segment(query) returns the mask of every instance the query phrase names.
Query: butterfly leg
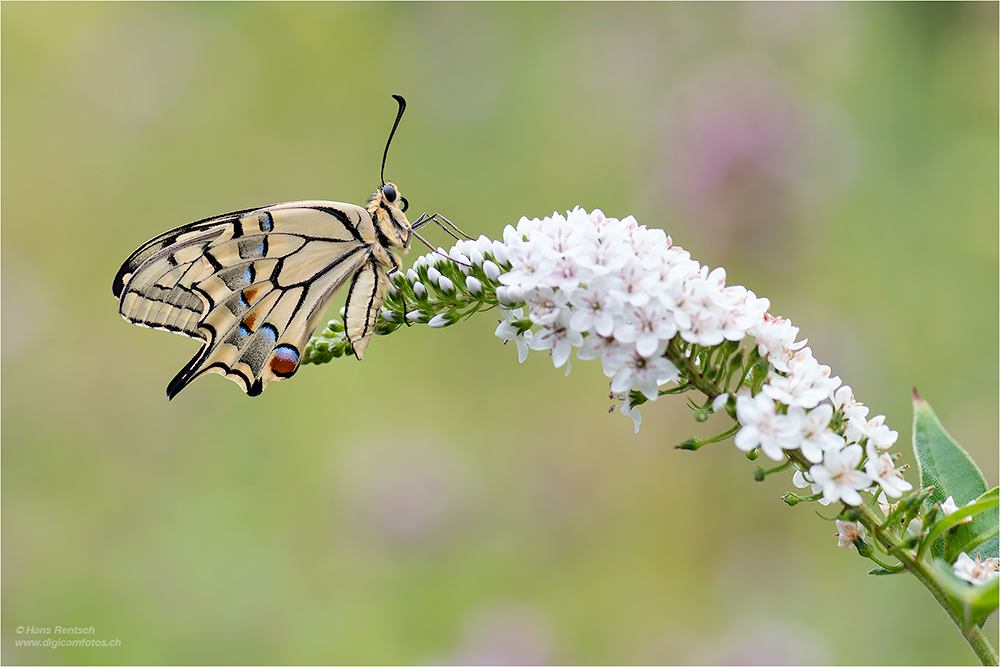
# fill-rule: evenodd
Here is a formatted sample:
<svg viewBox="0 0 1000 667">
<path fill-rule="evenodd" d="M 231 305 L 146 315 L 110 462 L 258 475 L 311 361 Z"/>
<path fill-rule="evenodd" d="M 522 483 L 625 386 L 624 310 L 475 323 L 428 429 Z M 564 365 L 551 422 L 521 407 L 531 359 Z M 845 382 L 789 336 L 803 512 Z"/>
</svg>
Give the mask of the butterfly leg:
<svg viewBox="0 0 1000 667">
<path fill-rule="evenodd" d="M 472 237 L 463 231 L 443 215 L 435 213 L 432 217 L 437 224 L 443 229 L 457 239 L 459 238 L 444 225 L 450 227 L 467 240 L 474 240 Z"/>
<path fill-rule="evenodd" d="M 436 248 L 428 241 L 415 231 L 411 230 L 411 234 L 431 249 L 435 253 L 449 260 L 460 264 L 469 268 L 473 268 L 472 265 L 454 259 L 441 250 Z"/>
<path fill-rule="evenodd" d="M 444 231 L 457 240 L 462 240 L 463 237 L 468 240 L 473 240 L 472 238 L 444 216 L 438 213 L 428 215 L 424 213 L 411 225 L 411 229 L 415 230 L 433 222 L 438 224 Z M 456 230 L 453 233 L 452 229 Z"/>
</svg>

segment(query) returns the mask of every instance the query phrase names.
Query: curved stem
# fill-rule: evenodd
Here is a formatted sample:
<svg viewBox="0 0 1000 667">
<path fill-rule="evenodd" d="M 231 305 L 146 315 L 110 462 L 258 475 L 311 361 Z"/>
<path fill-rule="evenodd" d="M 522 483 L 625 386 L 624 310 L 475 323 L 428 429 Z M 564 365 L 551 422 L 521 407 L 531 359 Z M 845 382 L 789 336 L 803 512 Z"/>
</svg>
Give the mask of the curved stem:
<svg viewBox="0 0 1000 667">
<path fill-rule="evenodd" d="M 983 665 L 996 665 L 1000 664 L 996 650 L 975 624 L 967 630 L 963 628 L 963 621 L 958 616 L 952 606 L 950 598 L 937 580 L 936 576 L 925 560 L 917 558 L 912 550 L 903 548 L 900 538 L 890 531 L 883 529 L 879 521 L 868 508 L 858 507 L 861 512 L 859 520 L 882 546 L 892 551 L 894 556 L 902 563 L 903 567 L 914 575 L 927 589 L 959 629 Z"/>
</svg>

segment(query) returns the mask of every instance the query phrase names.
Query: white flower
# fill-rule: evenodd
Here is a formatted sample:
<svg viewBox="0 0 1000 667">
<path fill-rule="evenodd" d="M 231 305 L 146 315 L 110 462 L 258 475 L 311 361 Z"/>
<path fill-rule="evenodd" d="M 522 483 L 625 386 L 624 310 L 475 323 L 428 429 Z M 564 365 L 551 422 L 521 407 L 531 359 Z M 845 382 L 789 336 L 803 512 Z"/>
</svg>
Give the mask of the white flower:
<svg viewBox="0 0 1000 667">
<path fill-rule="evenodd" d="M 596 276 L 606 276 L 622 269 L 628 261 L 628 255 L 621 251 L 620 247 L 624 239 L 624 231 L 615 225 L 609 224 L 601 230 L 589 229 L 582 233 L 582 243 L 577 256 L 577 260 L 580 266 Z M 611 221 L 605 218 L 606 223 Z"/>
<path fill-rule="evenodd" d="M 898 505 L 898 503 L 890 503 L 883 489 L 876 498 L 883 515 L 887 517 Z"/>
<path fill-rule="evenodd" d="M 568 323 L 569 317 L 564 311 L 560 311 L 556 320 L 547 325 L 530 341 L 529 346 L 535 350 L 551 350 L 553 364 L 557 368 L 561 367 L 568 362 L 573 346 L 578 347 L 583 344 L 583 337 L 581 333 L 570 328 Z"/>
<path fill-rule="evenodd" d="M 647 289 L 642 288 L 646 275 L 646 271 L 638 261 L 626 265 L 621 271 L 609 277 L 610 288 L 608 293 L 618 300 L 636 307 L 644 307 L 650 300 L 650 295 Z"/>
<path fill-rule="evenodd" d="M 785 415 L 776 413 L 776 404 L 762 392 L 751 398 L 748 393 L 739 393 L 736 399 L 737 418 L 741 426 L 734 439 L 735 444 L 741 451 L 749 451 L 758 447 L 772 460 L 779 461 L 785 458 L 784 450 L 797 448 L 800 434 L 797 423 Z"/>
<path fill-rule="evenodd" d="M 853 547 L 855 540 L 864 538 L 866 533 L 865 529 L 861 524 L 837 519 L 836 524 L 838 531 L 834 536 L 838 537 L 838 547 L 847 548 Z"/>
<path fill-rule="evenodd" d="M 614 316 L 622 312 L 622 304 L 619 300 L 610 298 L 603 286 L 599 284 L 575 290 L 570 298 L 570 302 L 574 309 L 570 322 L 571 327 L 580 332 L 596 332 L 599 336 L 609 337 L 614 329 L 615 320 Z"/>
<path fill-rule="evenodd" d="M 977 554 L 975 561 L 964 552 L 961 552 L 953 565 L 953 570 L 956 576 L 972 584 L 982 584 L 987 582 L 998 576 L 998 566 L 1000 566 L 1000 561 L 996 558 L 989 558 L 982 560 L 981 554 Z"/>
<path fill-rule="evenodd" d="M 848 505 L 857 506 L 863 501 L 857 490 L 866 489 L 871 485 L 871 480 L 865 472 L 856 469 L 862 458 L 863 451 L 860 445 L 852 444 L 841 450 L 831 450 L 826 452 L 822 464 L 813 465 L 809 471 L 810 476 L 822 489 L 824 498 L 831 502 L 841 501 Z"/>
<path fill-rule="evenodd" d="M 498 309 L 502 317 L 503 317 L 495 331 L 495 335 L 505 341 L 514 340 L 518 351 L 519 362 L 523 363 L 528 355 L 529 345 L 533 338 L 533 334 L 529 329 L 520 334 L 518 330 L 512 323 L 522 318 L 523 314 L 521 308 L 510 310 L 501 307 Z"/>
<path fill-rule="evenodd" d="M 662 356 L 656 355 L 648 358 L 629 348 L 621 348 L 616 360 L 619 364 L 610 386 L 612 392 L 626 392 L 637 386 L 640 392 L 649 400 L 655 400 L 659 394 L 659 385 L 675 379 L 679 376 L 678 370 L 672 362 Z"/>
<path fill-rule="evenodd" d="M 529 317 L 533 323 L 544 326 L 550 325 L 561 317 L 565 312 L 564 307 L 568 301 L 565 292 L 544 287 L 533 290 L 526 298 L 529 308 Z"/>
<path fill-rule="evenodd" d="M 577 358 L 583 360 L 601 359 L 604 373 L 609 377 L 614 376 L 621 364 L 621 346 L 612 338 L 606 338 L 591 334 L 585 339 L 584 344 L 577 350 Z"/>
<path fill-rule="evenodd" d="M 767 359 L 777 370 L 788 373 L 788 362 L 797 351 L 806 345 L 807 339 L 798 342 L 794 341 L 799 332 L 798 327 L 793 326 L 790 320 L 765 313 L 760 322 L 749 330 L 750 335 L 754 336 L 756 340 L 759 354 Z"/>
<path fill-rule="evenodd" d="M 941 508 L 945 515 L 950 515 L 959 510 L 960 509 L 955 502 L 952 495 L 947 498 L 941 505 Z M 960 523 L 967 523 L 972 521 L 972 516 L 967 516 L 960 521 Z M 967 506 L 972 504 L 976 501 L 972 500 Z"/>
<path fill-rule="evenodd" d="M 539 247 L 529 243 L 525 243 L 517 247 L 509 249 L 512 269 L 500 276 L 500 282 L 505 285 L 518 287 L 525 292 L 532 290 L 540 286 L 555 267 L 555 262 L 544 254 Z"/>
<path fill-rule="evenodd" d="M 870 457 L 877 456 L 876 450 L 885 450 L 891 448 L 898 438 L 898 433 L 888 428 L 884 423 L 885 415 L 878 415 L 870 420 L 856 419 L 849 419 L 844 435 L 848 442 L 860 442 L 863 438 L 868 438 L 869 452 Z"/>
<path fill-rule="evenodd" d="M 888 454 L 883 454 L 876 458 L 869 458 L 865 465 L 865 470 L 875 483 L 882 487 L 882 491 L 890 498 L 898 498 L 914 487 L 906 481 L 901 473 L 896 468 L 896 464 Z"/>
<path fill-rule="evenodd" d="M 641 355 L 647 357 L 662 354 L 663 350 L 657 351 L 661 346 L 661 342 L 668 342 L 677 332 L 677 328 L 669 314 L 659 304 L 650 304 L 644 307 L 632 307 L 625 318 L 619 320 L 614 329 L 614 337 L 620 342 L 626 344 L 635 343 L 635 349 Z"/>
<path fill-rule="evenodd" d="M 823 459 L 823 452 L 833 449 L 839 449 L 846 445 L 843 438 L 835 433 L 828 427 L 833 414 L 833 409 L 831 405 L 825 403 L 808 412 L 804 408 L 797 406 L 789 407 L 788 417 L 797 421 L 801 435 L 798 445 L 804 457 L 812 463 L 820 463 Z"/>
<path fill-rule="evenodd" d="M 912 485 L 903 478 L 900 471 L 896 469 L 893 459 L 889 454 L 883 454 L 876 458 L 869 458 L 865 465 L 865 469 L 870 478 L 882 488 L 885 495 L 891 498 L 899 498 L 906 492 L 912 489 Z"/>
<path fill-rule="evenodd" d="M 834 407 L 839 411 L 843 411 L 847 420 L 864 422 L 869 410 L 864 404 L 857 401 L 854 396 L 850 386 L 844 385 L 839 388 L 835 393 L 833 399 Z"/>
<path fill-rule="evenodd" d="M 839 377 L 830 378 L 830 367 L 821 365 L 813 358 L 811 350 L 807 347 L 797 353 L 788 363 L 789 373 L 786 377 L 775 370 L 770 371 L 767 383 L 761 389 L 775 400 L 790 406 L 796 405 L 808 409 L 814 408 L 822 401 L 831 396 L 833 392 L 841 383 Z"/>
<path fill-rule="evenodd" d="M 722 411 L 728 403 L 730 396 L 728 393 L 724 392 L 717 396 L 713 399 L 712 406 L 712 412 L 715 413 Z"/>
</svg>

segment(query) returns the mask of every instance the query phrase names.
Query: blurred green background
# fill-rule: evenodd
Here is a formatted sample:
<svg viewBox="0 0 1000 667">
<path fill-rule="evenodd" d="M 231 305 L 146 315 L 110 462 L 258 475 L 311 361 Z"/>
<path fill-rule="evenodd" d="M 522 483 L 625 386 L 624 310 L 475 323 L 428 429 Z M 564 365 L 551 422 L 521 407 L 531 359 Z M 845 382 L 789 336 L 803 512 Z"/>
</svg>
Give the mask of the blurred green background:
<svg viewBox="0 0 1000 667">
<path fill-rule="evenodd" d="M 349 359 L 307 368 L 253 400 L 217 376 L 197 382 L 168 404 L 165 384 L 199 347 L 191 340 L 129 326 L 118 317 L 110 283 L 121 261 L 145 239 L 191 220 L 250 206 L 317 198 L 363 203 L 375 187 L 398 92 L 410 102 L 385 168 L 417 212 L 441 211 L 470 233 L 498 237 L 504 225 L 580 205 L 663 228 L 698 259 L 772 300 L 772 312 L 792 318 L 819 357 L 897 431 L 907 461 L 914 383 L 996 486 L 998 465 L 998 4 L 114 4 L 4 3 L 2 11 L 2 556 L 2 658 L 4 663 L 973 663 L 974 656 L 929 595 L 911 577 L 869 578 L 870 563 L 836 546 L 831 510 L 781 504 L 790 474 L 754 484 L 751 465 L 728 441 L 691 454 L 672 447 L 685 438 L 725 429 L 722 421 L 696 425 L 680 397 L 645 406 L 641 434 L 621 414 L 608 415 L 607 382 L 596 363 L 577 362 L 569 379 L 540 352 L 518 366 L 515 350 L 493 337 L 493 312 L 444 331 L 417 327 L 373 341 L 363 364 Z M 17 648 L 16 626 L 94 626 L 96 640 L 121 640 L 120 648 Z"/>
</svg>

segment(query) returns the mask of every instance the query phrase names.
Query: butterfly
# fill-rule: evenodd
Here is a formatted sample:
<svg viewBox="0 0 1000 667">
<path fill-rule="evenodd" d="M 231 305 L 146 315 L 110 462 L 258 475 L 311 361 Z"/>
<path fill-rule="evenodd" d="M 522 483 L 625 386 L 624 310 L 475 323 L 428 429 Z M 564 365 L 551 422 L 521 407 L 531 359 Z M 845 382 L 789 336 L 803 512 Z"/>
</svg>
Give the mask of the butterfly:
<svg viewBox="0 0 1000 667">
<path fill-rule="evenodd" d="M 406 106 L 400 95 L 392 95 L 400 106 L 382 158 L 382 183 L 364 206 L 330 201 L 299 201 L 237 211 L 193 222 L 161 234 L 139 247 L 125 260 L 114 279 L 113 288 L 122 318 L 136 325 L 168 331 L 203 341 L 202 347 L 168 384 L 166 392 L 171 399 L 192 382 L 207 373 L 218 373 L 235 382 L 250 396 L 258 396 L 270 382 L 289 378 L 297 371 L 306 345 L 339 288 L 350 280 L 344 318 L 346 334 L 359 361 L 365 354 L 389 286 L 390 275 L 402 267 L 397 251 L 407 252 L 414 230 L 440 216 L 423 214 L 412 224 L 404 216 L 409 204 L 393 183 L 383 180 L 387 151 Z"/>
</svg>

